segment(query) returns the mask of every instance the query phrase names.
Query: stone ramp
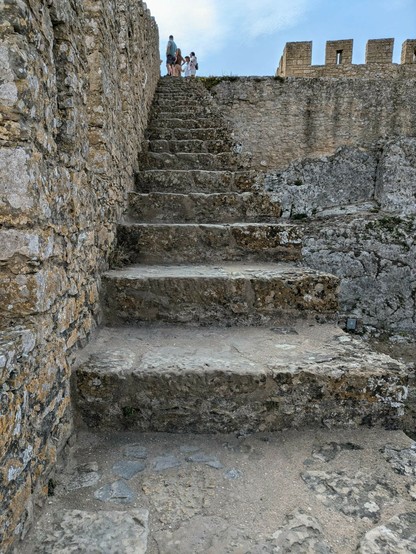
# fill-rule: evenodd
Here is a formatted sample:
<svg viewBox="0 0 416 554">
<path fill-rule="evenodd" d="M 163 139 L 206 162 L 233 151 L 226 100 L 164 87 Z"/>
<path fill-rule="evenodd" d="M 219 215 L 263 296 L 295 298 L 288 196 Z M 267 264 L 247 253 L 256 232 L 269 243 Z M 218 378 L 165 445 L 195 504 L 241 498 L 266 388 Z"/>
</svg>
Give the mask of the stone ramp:
<svg viewBox="0 0 416 554">
<path fill-rule="evenodd" d="M 249 432 L 321 425 L 343 427 L 357 427 L 363 424 L 395 426 L 403 411 L 407 382 L 404 366 L 386 355 L 374 353 L 361 341 L 353 339 L 333 324 L 321 324 L 311 321 L 297 321 L 293 324 L 254 328 L 198 328 L 163 326 L 148 326 L 141 328 L 107 328 L 101 330 L 96 340 L 81 352 L 77 370 L 78 410 L 85 424 L 89 427 L 178 432 Z"/>
<path fill-rule="evenodd" d="M 43 514 L 24 542 L 16 546 L 15 554 L 92 554 L 284 554 L 303 553 L 348 554 L 415 553 L 416 511 L 415 506 L 416 444 L 399 431 L 363 429 L 337 431 L 321 429 L 250 435 L 200 435 L 80 432 L 68 466 L 53 481 L 55 488 Z"/>
</svg>

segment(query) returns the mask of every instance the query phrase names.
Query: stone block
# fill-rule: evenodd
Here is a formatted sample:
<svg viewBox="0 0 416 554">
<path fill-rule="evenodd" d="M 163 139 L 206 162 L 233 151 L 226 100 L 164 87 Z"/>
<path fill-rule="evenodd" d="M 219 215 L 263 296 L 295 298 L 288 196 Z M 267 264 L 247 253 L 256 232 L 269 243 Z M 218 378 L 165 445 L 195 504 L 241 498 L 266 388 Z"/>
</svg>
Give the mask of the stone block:
<svg viewBox="0 0 416 554">
<path fill-rule="evenodd" d="M 368 40 L 366 47 L 366 52 L 365 63 L 369 64 L 373 63 L 390 64 L 392 63 L 393 50 L 394 44 L 394 38 L 384 39 Z"/>
<path fill-rule="evenodd" d="M 325 65 L 347 65 L 352 63 L 353 42 L 352 38 L 347 40 L 326 41 L 325 60 Z"/>
<path fill-rule="evenodd" d="M 403 42 L 402 46 L 401 57 L 401 64 L 416 64 L 416 39 L 410 39 Z"/>
</svg>

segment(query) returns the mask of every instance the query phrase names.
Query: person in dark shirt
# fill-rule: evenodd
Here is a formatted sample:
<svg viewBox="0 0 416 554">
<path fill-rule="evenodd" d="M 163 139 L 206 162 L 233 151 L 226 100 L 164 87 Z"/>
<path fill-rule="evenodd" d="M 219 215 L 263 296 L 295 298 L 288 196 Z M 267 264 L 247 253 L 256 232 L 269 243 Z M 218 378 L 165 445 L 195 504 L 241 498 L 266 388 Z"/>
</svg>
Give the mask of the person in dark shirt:
<svg viewBox="0 0 416 554">
<path fill-rule="evenodd" d="M 166 52 L 166 59 L 167 75 L 173 75 L 173 70 L 175 62 L 175 56 L 177 48 L 173 35 L 170 35 L 169 38 L 167 45 Z"/>
</svg>

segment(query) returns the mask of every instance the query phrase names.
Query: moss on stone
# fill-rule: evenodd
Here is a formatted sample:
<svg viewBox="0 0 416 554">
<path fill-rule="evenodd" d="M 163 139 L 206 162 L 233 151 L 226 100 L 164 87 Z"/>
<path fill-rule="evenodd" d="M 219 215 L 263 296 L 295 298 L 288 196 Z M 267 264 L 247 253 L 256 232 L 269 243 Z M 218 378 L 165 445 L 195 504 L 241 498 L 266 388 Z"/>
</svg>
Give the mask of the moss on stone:
<svg viewBox="0 0 416 554">
<path fill-rule="evenodd" d="M 219 84 L 224 81 L 235 81 L 239 79 L 239 77 L 232 76 L 218 77 L 210 76 L 212 77 L 202 77 L 198 78 L 198 81 L 202 83 L 205 87 L 209 91 L 213 88 Z"/>
</svg>

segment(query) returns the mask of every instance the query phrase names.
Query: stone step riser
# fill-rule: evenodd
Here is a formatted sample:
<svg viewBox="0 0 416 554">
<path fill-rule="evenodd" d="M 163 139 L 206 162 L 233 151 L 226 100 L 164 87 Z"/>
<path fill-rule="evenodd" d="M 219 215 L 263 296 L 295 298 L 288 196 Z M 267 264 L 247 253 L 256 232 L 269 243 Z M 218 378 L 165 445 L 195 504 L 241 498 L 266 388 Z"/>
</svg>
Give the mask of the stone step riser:
<svg viewBox="0 0 416 554">
<path fill-rule="evenodd" d="M 185 371 L 178 375 L 166 367 L 165 371 L 140 372 L 140 368 L 131 370 L 121 378 L 119 374 L 103 374 L 86 366 L 77 370 L 78 408 L 87 426 L 103 429 L 134 429 L 142 431 L 198 433 L 278 431 L 321 426 L 323 421 L 328 427 L 341 427 L 357 428 L 363 425 L 378 425 L 388 428 L 400 419 L 397 406 L 402 406 L 401 395 L 405 385 L 405 377 L 372 374 L 351 376 L 347 371 L 337 377 L 331 374 L 313 374 L 306 371 L 271 371 L 258 375 L 248 375 L 244 373 L 228 373 L 219 371 Z M 391 402 L 380 402 L 381 395 L 391 398 Z M 103 409 L 105 405 L 112 409 Z"/>
<path fill-rule="evenodd" d="M 190 99 L 189 97 L 183 98 L 179 98 L 176 96 L 172 98 L 159 99 L 152 104 L 152 114 L 157 114 L 163 111 L 167 115 L 177 110 L 184 114 L 186 118 L 191 114 L 195 113 L 196 114 L 203 113 L 218 114 L 218 117 L 222 117 L 212 107 L 201 104 L 201 99 L 196 98 Z"/>
<path fill-rule="evenodd" d="M 181 170 L 202 170 L 229 170 L 243 168 L 245 165 L 245 157 L 227 152 L 218 154 L 200 153 L 191 153 L 183 152 L 175 154 L 167 153 L 157 153 L 150 152 L 140 155 L 139 160 L 141 169 L 158 169 Z"/>
<path fill-rule="evenodd" d="M 185 121 L 191 119 L 193 120 L 202 118 L 205 119 L 207 118 L 215 120 L 219 123 L 223 123 L 221 119 L 209 110 L 203 107 L 196 109 L 185 109 L 179 106 L 171 106 L 169 110 L 153 109 L 152 115 L 150 123 L 152 124 L 156 121 L 161 121 L 165 120 L 169 118 L 177 118 Z"/>
<path fill-rule="evenodd" d="M 150 122 L 148 127 L 150 131 L 157 128 L 180 129 L 193 129 L 216 128 L 223 128 L 224 123 L 215 118 L 211 117 L 195 118 L 183 120 L 175 117 L 172 113 L 170 118 L 160 118 L 154 119 Z"/>
<path fill-rule="evenodd" d="M 205 100 L 198 91 L 189 91 L 188 95 L 178 91 L 164 91 L 162 92 L 157 92 L 154 100 L 152 106 L 164 106 L 169 107 L 172 103 L 176 104 L 177 103 L 185 105 L 183 106 L 193 107 L 199 105 L 197 104 Z"/>
<path fill-rule="evenodd" d="M 152 192 L 172 192 L 185 194 L 188 193 L 217 193 L 240 192 L 251 191 L 255 182 L 256 174 L 251 172 L 215 171 L 193 170 L 147 170 L 138 172 L 135 176 L 135 184 L 137 192 L 151 193 Z"/>
<path fill-rule="evenodd" d="M 334 276 L 310 274 L 284 276 L 271 274 L 265 277 L 254 274 L 250 276 L 193 276 L 187 277 L 147 275 L 142 278 L 115 271 L 103 275 L 103 303 L 106 323 L 111 324 L 140 324 L 154 322 L 177 324 L 210 325 L 257 325 L 278 321 L 289 316 L 294 317 L 304 317 L 316 314 L 333 315 L 337 310 L 338 280 Z"/>
<path fill-rule="evenodd" d="M 142 225 L 119 225 L 117 235 L 117 251 L 125 264 L 134 264 L 143 263 L 147 264 L 204 263 L 216 263 L 220 261 L 254 261 L 283 262 L 296 261 L 300 259 L 302 242 L 298 227 L 265 224 L 253 226 L 247 225 L 158 225 L 144 224 Z"/>
<path fill-rule="evenodd" d="M 153 130 L 147 130 L 146 137 L 149 140 L 162 140 L 169 141 L 176 140 L 180 141 L 187 140 L 191 140 L 214 141 L 223 140 L 231 142 L 228 132 L 224 128 L 214 127 L 216 128 L 194 129 L 180 129 L 158 128 L 153 128 Z"/>
<path fill-rule="evenodd" d="M 189 100 L 190 96 L 189 92 L 184 92 L 181 90 L 176 90 L 174 96 L 172 96 L 172 91 L 170 90 L 163 89 L 157 88 L 156 93 L 156 95 L 153 102 L 157 103 L 160 99 L 165 100 L 171 100 L 175 98 L 179 98 L 184 100 L 183 101 Z M 191 94 L 194 96 L 198 94 L 194 90 Z"/>
<path fill-rule="evenodd" d="M 271 202 L 268 194 L 255 193 L 203 194 L 191 193 L 187 195 L 182 194 L 156 193 L 144 194 L 130 193 L 128 216 L 133 220 L 149 223 L 233 223 L 241 221 L 250 222 L 272 222 L 280 217 L 281 209 L 279 204 Z"/>
<path fill-rule="evenodd" d="M 218 154 L 231 151 L 233 145 L 231 140 L 221 140 L 214 141 L 204 140 L 175 140 L 171 141 L 163 140 L 150 140 L 148 144 L 148 149 L 150 152 L 161 153 L 165 152 L 174 154 L 179 153 L 209 153 Z"/>
</svg>

